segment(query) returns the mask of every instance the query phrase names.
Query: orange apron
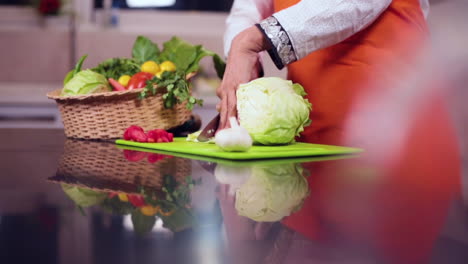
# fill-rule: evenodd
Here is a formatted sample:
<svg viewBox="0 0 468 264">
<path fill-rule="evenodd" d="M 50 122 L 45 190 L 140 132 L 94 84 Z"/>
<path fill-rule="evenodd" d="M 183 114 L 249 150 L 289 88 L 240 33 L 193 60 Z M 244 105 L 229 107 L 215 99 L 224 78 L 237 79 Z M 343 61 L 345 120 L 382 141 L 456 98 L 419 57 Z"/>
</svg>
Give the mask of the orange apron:
<svg viewBox="0 0 468 264">
<path fill-rule="evenodd" d="M 340 144 L 343 136 L 343 126 L 348 114 L 357 95 L 369 92 L 369 89 L 384 89 L 380 86 L 371 83 L 386 82 L 386 87 L 391 87 L 390 83 L 397 81 L 397 72 L 391 72 L 412 64 L 414 50 L 410 47 L 418 48 L 422 47 L 428 36 L 428 29 L 418 0 L 394 0 L 385 12 L 370 26 L 342 42 L 333 46 L 313 52 L 304 58 L 288 66 L 288 79 L 303 85 L 313 106 L 311 114 L 312 125 L 306 128 L 299 140 L 313 143 L 332 144 Z M 275 0 L 275 12 L 299 2 L 298 0 Z"/>
<path fill-rule="evenodd" d="M 370 168 L 376 169 L 375 175 L 363 180 L 364 173 L 359 171 L 359 164 L 366 167 L 367 159 L 308 164 L 311 174 L 308 178 L 311 193 L 304 203 L 303 208 L 282 221 L 284 225 L 310 238 L 324 241 L 337 232 L 353 241 L 372 245 L 391 263 L 421 263 L 426 261 L 445 221 L 452 199 L 460 191 L 460 157 L 455 133 L 447 111 L 440 97 L 434 96 L 415 111 L 415 117 L 405 138 L 405 146 L 394 161 L 384 167 L 368 164 Z M 379 86 L 364 84 L 394 82 L 402 68 L 412 69 L 415 51 L 427 41 L 428 31 L 418 0 L 394 0 L 375 22 L 362 31 L 338 44 L 312 53 L 306 57 L 288 66 L 288 78 L 303 85 L 313 106 L 311 114 L 312 124 L 302 134 L 300 140 L 313 143 L 330 144 L 339 144 L 343 142 L 344 126 L 356 98 L 375 89 L 391 89 L 392 85 Z M 275 12 L 295 4 L 299 0 L 275 0 Z M 358 214 L 350 213 L 349 208 L 363 211 Z M 353 164 L 356 164 L 357 172 L 353 175 Z"/>
</svg>

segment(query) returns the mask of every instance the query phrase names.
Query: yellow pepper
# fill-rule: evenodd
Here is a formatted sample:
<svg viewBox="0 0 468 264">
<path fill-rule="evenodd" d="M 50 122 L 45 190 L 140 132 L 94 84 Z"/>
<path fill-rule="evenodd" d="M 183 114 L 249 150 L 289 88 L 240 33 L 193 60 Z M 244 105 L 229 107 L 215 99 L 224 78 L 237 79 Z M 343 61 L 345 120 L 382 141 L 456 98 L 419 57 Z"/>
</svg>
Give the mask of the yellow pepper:
<svg viewBox="0 0 468 264">
<path fill-rule="evenodd" d="M 118 196 L 120 201 L 127 202 L 128 202 L 128 196 L 124 193 L 119 193 Z"/>
<path fill-rule="evenodd" d="M 153 216 L 160 211 L 160 207 L 158 206 L 155 207 L 150 205 L 146 205 L 141 207 L 140 208 L 140 212 L 144 215 L 149 216 Z"/>
</svg>

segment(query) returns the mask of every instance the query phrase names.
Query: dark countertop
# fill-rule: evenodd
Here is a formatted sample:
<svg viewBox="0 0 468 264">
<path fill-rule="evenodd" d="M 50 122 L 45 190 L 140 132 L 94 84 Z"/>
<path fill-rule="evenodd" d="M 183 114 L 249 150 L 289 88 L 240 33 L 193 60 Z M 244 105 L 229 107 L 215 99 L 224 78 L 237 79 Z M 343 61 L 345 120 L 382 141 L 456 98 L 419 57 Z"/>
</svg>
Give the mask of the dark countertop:
<svg viewBox="0 0 468 264">
<path fill-rule="evenodd" d="M 209 162 L 152 153 L 124 150 L 111 143 L 65 139 L 62 130 L 40 129 L 0 129 L 0 263 L 139 263 L 384 263 L 468 263 L 468 207 L 460 186 L 464 179 L 440 172 L 438 167 L 424 159 L 412 158 L 389 162 L 383 162 L 364 155 L 313 159 L 306 162 L 291 160 L 244 162 Z M 155 216 L 145 215 L 140 207 L 135 207 L 139 194 L 146 199 L 139 201 L 158 209 Z"/>
</svg>

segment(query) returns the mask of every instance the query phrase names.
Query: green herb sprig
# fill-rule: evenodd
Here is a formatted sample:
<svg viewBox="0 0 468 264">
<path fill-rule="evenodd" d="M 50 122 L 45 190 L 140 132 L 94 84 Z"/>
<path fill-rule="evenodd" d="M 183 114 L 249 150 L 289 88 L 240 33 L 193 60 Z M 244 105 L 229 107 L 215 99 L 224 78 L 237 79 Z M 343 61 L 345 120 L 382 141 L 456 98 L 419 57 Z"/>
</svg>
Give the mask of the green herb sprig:
<svg viewBox="0 0 468 264">
<path fill-rule="evenodd" d="M 125 75 L 129 75 L 131 76 L 140 71 L 140 67 L 138 63 L 134 59 L 124 58 L 112 58 L 101 62 L 97 67 L 90 69 L 93 71 L 99 73 L 103 75 L 107 78 L 112 78 L 118 80 L 120 76 Z"/>
<path fill-rule="evenodd" d="M 139 95 L 140 99 L 142 99 L 146 97 L 150 94 L 154 95 L 158 92 L 164 92 L 162 96 L 164 103 L 164 108 L 171 108 L 177 104 L 187 102 L 186 107 L 191 111 L 195 105 L 203 106 L 203 99 L 198 99 L 191 95 L 190 90 L 190 84 L 187 80 L 186 72 L 182 71 L 176 71 L 174 72 L 164 72 L 159 78 L 155 76 L 152 80 L 147 81 L 147 84 L 143 90 Z"/>
<path fill-rule="evenodd" d="M 155 190 L 146 189 L 140 186 L 138 192 L 145 198 L 145 202 L 151 205 L 156 206 L 160 206 L 164 209 L 172 209 L 176 207 L 184 207 L 191 202 L 190 193 L 194 186 L 201 184 L 201 179 L 194 179 L 190 176 L 187 176 L 183 182 L 177 182 L 174 177 L 168 174 L 164 174 L 162 192 L 163 193 L 156 194 Z M 154 199 L 154 197 L 161 195 L 161 194 L 165 195 L 163 199 Z"/>
</svg>

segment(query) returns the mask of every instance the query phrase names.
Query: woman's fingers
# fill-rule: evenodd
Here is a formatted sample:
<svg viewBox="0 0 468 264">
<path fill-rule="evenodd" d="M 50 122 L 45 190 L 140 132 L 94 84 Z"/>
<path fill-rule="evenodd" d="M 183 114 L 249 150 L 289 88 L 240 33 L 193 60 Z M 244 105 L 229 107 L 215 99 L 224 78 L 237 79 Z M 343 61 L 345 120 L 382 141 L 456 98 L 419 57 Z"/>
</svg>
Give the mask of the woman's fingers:
<svg viewBox="0 0 468 264">
<path fill-rule="evenodd" d="M 222 99 L 223 87 L 223 83 L 221 83 L 221 84 L 216 90 L 216 95 L 220 98 Z"/>
<path fill-rule="evenodd" d="M 268 43 L 264 38 L 262 33 L 254 26 L 252 26 L 237 35 L 233 40 L 227 61 L 226 68 L 222 82 L 216 91 L 217 96 L 221 98 L 221 102 L 216 107 L 220 115 L 220 125 L 217 131 L 229 127 L 229 117 L 237 117 L 237 103 L 236 92 L 239 84 L 248 82 L 263 75 L 263 70 L 259 58 L 258 52 L 265 50 L 267 47 Z"/>
<path fill-rule="evenodd" d="M 227 123 L 229 123 L 228 121 L 230 117 L 236 117 L 237 119 L 237 95 L 236 97 L 237 86 L 235 91 L 232 89 L 228 91 L 228 94 L 227 99 L 228 97 L 227 106 L 228 111 L 227 118 Z"/>
<path fill-rule="evenodd" d="M 221 115 L 220 124 L 218 130 L 221 130 L 230 127 L 229 122 L 229 118 L 232 117 L 237 117 L 237 105 L 236 90 L 232 89 L 228 89 L 223 95 L 223 96 L 220 107 L 220 117 Z"/>
<path fill-rule="evenodd" d="M 218 128 L 218 132 L 226 127 L 227 116 L 228 114 L 228 106 L 227 108 L 228 103 L 228 99 L 226 94 L 223 94 L 221 104 L 220 119 L 220 123 Z"/>
</svg>

